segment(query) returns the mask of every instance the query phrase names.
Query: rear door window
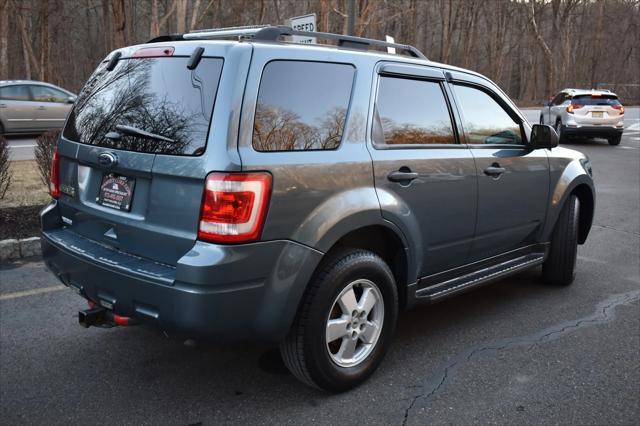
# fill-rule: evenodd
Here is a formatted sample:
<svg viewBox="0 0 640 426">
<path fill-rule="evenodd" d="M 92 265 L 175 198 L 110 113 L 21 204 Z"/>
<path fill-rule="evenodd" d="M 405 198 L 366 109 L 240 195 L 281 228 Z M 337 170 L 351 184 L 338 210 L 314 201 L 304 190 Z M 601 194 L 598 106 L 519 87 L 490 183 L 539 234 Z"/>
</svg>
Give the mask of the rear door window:
<svg viewBox="0 0 640 426">
<path fill-rule="evenodd" d="M 7 100 L 30 101 L 30 94 L 27 86 L 23 85 L 15 85 L 11 86 L 0 87 L 0 99 Z"/>
<path fill-rule="evenodd" d="M 267 63 L 262 75 L 256 108 L 252 143 L 256 151 L 283 151 L 336 149 L 341 141 L 350 100 L 355 71 L 353 66 L 344 64 L 298 61 L 278 61 Z"/>
<path fill-rule="evenodd" d="M 59 90 L 52 88 L 44 86 L 38 86 L 32 85 L 30 87 L 34 100 L 40 102 L 66 103 L 69 97 L 69 95 Z"/>
<path fill-rule="evenodd" d="M 437 82 L 391 77 L 380 77 L 376 104 L 376 122 L 373 135 L 374 143 L 378 146 L 406 146 L 441 144 L 455 144 L 455 137 L 448 107 L 441 85 Z"/>
<path fill-rule="evenodd" d="M 201 155 L 204 151 L 223 63 L 221 58 L 203 58 L 195 70 L 187 69 L 188 57 L 172 57 L 167 58 L 150 58 L 122 59 L 111 72 L 106 69 L 106 62 L 101 64 L 88 81 L 76 101 L 63 134 L 65 138 L 81 143 L 125 150 L 150 153 L 178 155 Z M 161 139 L 129 134 L 118 130 L 115 126 L 128 126 L 163 137 Z"/>
<path fill-rule="evenodd" d="M 452 85 L 462 116 L 464 130 L 469 144 L 515 144 L 520 145 L 524 144 L 521 127 L 496 100 L 483 90 L 465 85 L 454 84 Z"/>
</svg>

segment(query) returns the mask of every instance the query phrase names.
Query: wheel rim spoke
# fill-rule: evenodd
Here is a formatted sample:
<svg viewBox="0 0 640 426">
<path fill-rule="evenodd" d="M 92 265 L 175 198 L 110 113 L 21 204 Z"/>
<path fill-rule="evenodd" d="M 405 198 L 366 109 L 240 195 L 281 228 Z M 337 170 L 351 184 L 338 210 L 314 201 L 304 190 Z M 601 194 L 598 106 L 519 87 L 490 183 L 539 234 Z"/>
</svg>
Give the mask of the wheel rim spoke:
<svg viewBox="0 0 640 426">
<path fill-rule="evenodd" d="M 326 335 L 326 339 L 327 343 L 332 342 L 340 338 L 347 336 L 347 326 L 349 323 L 349 319 L 346 315 L 342 317 L 337 319 L 330 320 L 327 325 Z"/>
<path fill-rule="evenodd" d="M 372 343 L 377 334 L 379 327 L 377 323 L 371 322 L 367 322 L 366 326 L 362 334 L 360 334 L 360 338 L 363 342 L 368 344 Z"/>
<path fill-rule="evenodd" d="M 358 306 L 362 310 L 368 315 L 376 303 L 377 299 L 375 294 L 373 290 L 369 288 L 364 289 L 363 293 L 360 299 Z"/>
<path fill-rule="evenodd" d="M 343 359 L 352 359 L 354 356 L 357 343 L 357 340 L 346 337 L 344 337 L 340 349 L 337 355 L 338 356 Z"/>
<path fill-rule="evenodd" d="M 358 307 L 356 298 L 355 293 L 352 286 L 347 292 L 345 292 L 339 300 L 340 307 L 343 313 L 347 315 L 354 311 Z"/>
</svg>

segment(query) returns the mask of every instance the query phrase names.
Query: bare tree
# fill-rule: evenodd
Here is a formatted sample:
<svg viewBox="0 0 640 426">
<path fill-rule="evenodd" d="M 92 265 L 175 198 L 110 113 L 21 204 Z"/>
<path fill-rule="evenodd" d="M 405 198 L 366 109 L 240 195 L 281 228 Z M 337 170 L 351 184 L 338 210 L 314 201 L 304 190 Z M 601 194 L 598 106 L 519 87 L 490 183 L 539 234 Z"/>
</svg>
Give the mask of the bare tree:
<svg viewBox="0 0 640 426">
<path fill-rule="evenodd" d="M 176 10 L 176 31 L 179 33 L 184 33 L 186 29 L 187 9 L 188 4 L 186 0 L 173 0 L 177 3 Z"/>
<path fill-rule="evenodd" d="M 177 3 L 176 1 L 172 1 L 170 6 L 163 16 L 159 18 L 158 4 L 158 0 L 152 0 L 151 7 L 151 18 L 150 37 L 153 38 L 159 36 L 162 28 L 164 27 L 168 20 L 173 14 L 175 11 Z"/>
<path fill-rule="evenodd" d="M 49 2 L 43 1 L 40 5 L 40 58 L 39 69 L 40 67 L 39 79 L 43 81 L 49 80 L 49 70 L 50 66 L 49 59 L 50 52 L 49 21 Z"/>
<path fill-rule="evenodd" d="M 126 45 L 125 37 L 126 31 L 126 17 L 125 0 L 112 0 L 111 6 L 112 14 L 113 29 L 112 40 L 112 48 L 118 48 L 122 47 Z"/>
<path fill-rule="evenodd" d="M 9 28 L 9 16 L 10 0 L 0 0 L 0 80 L 8 78 L 9 71 L 8 60 L 8 50 Z"/>
<path fill-rule="evenodd" d="M 533 33 L 544 55 L 545 65 L 546 85 L 545 89 L 550 94 L 554 89 L 553 85 L 555 80 L 555 65 L 553 59 L 553 55 L 551 50 L 541 34 L 536 21 L 535 14 L 535 0 L 530 0 L 529 5 L 529 22 Z"/>
<path fill-rule="evenodd" d="M 561 87 L 589 87 L 600 82 L 640 84 L 640 2 L 636 0 L 492 0 L 356 0 L 355 34 L 382 40 L 388 33 L 400 43 L 413 44 L 430 58 L 482 72 L 495 81 L 513 97 L 526 102 L 538 101 Z M 143 43 L 162 34 L 188 31 L 200 27 L 221 27 L 262 23 L 283 24 L 287 18 L 308 13 L 318 14 L 318 30 L 341 33 L 347 30 L 347 0 L 15 0 L 0 0 L 0 78 L 42 78 L 77 91 L 100 61 L 113 49 L 129 44 Z M 640 102 L 640 91 L 625 93 L 625 100 Z"/>
</svg>

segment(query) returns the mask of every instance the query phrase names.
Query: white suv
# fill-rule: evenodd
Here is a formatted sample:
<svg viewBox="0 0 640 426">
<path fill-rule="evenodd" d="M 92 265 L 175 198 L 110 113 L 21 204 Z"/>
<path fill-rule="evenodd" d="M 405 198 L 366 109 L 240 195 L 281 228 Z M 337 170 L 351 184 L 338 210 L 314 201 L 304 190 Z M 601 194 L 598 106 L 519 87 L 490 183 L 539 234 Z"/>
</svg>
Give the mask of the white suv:
<svg viewBox="0 0 640 426">
<path fill-rule="evenodd" d="M 550 101 L 545 104 L 541 111 L 540 118 L 540 123 L 554 126 L 560 138 L 561 143 L 571 136 L 582 137 L 599 137 L 606 138 L 611 146 L 620 144 L 623 131 L 623 123 L 624 107 L 620 102 L 617 95 L 607 90 L 593 90 L 565 89 L 560 92 Z"/>
</svg>

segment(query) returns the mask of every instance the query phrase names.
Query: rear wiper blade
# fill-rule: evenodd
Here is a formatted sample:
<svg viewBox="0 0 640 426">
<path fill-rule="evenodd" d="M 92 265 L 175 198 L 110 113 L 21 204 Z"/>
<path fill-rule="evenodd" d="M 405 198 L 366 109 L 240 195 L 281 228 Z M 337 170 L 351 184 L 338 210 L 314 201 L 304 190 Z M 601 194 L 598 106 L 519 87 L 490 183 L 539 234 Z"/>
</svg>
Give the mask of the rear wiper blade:
<svg viewBox="0 0 640 426">
<path fill-rule="evenodd" d="M 146 138 L 159 140 L 171 143 L 175 143 L 175 140 L 169 138 L 164 136 L 145 131 L 141 129 L 135 127 L 123 125 L 116 125 L 115 128 L 119 131 L 125 134 L 142 137 L 142 138 Z"/>
</svg>

